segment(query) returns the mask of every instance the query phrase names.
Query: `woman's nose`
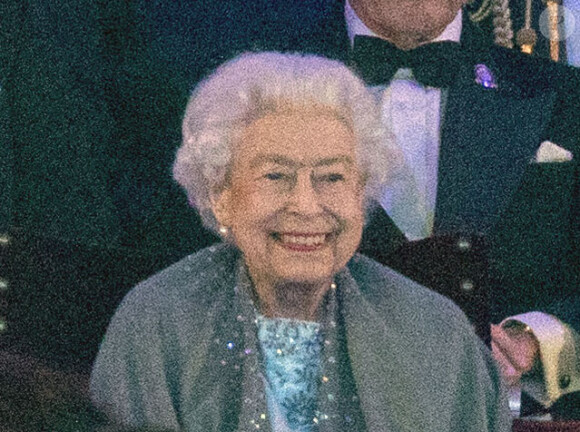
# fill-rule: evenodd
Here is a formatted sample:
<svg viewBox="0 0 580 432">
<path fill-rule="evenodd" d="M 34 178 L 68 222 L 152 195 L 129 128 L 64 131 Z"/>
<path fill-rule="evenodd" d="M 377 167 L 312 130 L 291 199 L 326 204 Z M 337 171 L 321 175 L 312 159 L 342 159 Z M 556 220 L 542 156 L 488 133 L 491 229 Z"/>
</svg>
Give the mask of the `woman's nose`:
<svg viewBox="0 0 580 432">
<path fill-rule="evenodd" d="M 316 189 L 310 173 L 304 173 L 298 175 L 291 191 L 290 190 L 289 205 L 289 210 L 290 210 L 303 215 L 314 215 L 320 213 L 322 208 L 319 194 Z"/>
</svg>

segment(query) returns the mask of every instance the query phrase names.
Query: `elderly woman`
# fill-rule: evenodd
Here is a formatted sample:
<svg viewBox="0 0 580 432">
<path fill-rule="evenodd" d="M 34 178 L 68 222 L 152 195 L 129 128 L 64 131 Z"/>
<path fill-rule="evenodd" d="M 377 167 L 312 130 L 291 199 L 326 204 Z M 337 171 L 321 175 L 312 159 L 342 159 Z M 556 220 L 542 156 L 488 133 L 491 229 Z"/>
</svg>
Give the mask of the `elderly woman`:
<svg viewBox="0 0 580 432">
<path fill-rule="evenodd" d="M 224 242 L 186 258 L 137 286 L 124 300 L 110 324 L 92 373 L 91 392 L 94 403 L 122 423 L 188 431 L 455 431 L 509 431 L 509 416 L 493 361 L 461 312 L 449 301 L 373 261 L 356 254 L 368 208 L 399 158 L 381 127 L 380 111 L 361 81 L 342 64 L 318 57 L 264 53 L 246 54 L 223 65 L 196 89 L 189 103 L 183 124 L 183 145 L 179 150 L 173 172 L 208 226 L 223 237 Z"/>
</svg>

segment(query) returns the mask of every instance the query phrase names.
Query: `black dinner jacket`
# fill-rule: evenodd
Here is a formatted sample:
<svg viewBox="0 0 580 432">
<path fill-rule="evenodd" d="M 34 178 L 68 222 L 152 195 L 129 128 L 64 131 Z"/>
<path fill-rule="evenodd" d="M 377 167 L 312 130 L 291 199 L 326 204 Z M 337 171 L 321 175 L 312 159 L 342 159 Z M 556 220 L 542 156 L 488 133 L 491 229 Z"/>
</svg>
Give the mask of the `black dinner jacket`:
<svg viewBox="0 0 580 432">
<path fill-rule="evenodd" d="M 530 310 L 545 309 L 556 299 L 578 293 L 579 195 L 578 162 L 580 131 L 578 111 L 580 100 L 578 71 L 539 59 L 534 59 L 499 47 L 482 45 L 472 24 L 465 20 L 461 43 L 472 54 L 472 61 L 464 64 L 455 82 L 448 90 L 442 121 L 434 234 L 459 238 L 483 238 L 484 256 L 489 267 L 491 279 L 486 281 L 491 289 L 492 319 L 498 321 L 505 316 Z M 393 224 L 385 223 L 380 210 L 370 219 L 360 250 L 398 268 L 398 246 L 407 243 Z M 568 162 L 535 163 L 535 154 L 543 141 L 549 141 L 571 152 L 574 158 Z M 484 64 L 491 68 L 497 79 L 498 89 L 486 89 L 474 82 L 473 68 L 474 64 Z M 461 269 L 449 268 L 459 276 Z M 422 282 L 430 286 L 428 276 Z M 379 223 L 384 228 L 375 230 Z"/>
</svg>

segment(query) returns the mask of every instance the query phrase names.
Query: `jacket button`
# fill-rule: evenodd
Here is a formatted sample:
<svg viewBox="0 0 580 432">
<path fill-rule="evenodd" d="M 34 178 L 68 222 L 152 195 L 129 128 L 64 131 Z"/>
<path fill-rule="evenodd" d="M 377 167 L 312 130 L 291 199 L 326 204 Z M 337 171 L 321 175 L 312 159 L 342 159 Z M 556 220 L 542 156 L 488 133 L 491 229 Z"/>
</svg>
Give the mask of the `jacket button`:
<svg viewBox="0 0 580 432">
<path fill-rule="evenodd" d="M 570 375 L 566 374 L 564 375 L 562 375 L 559 379 L 559 385 L 561 389 L 567 389 L 571 382 L 571 378 Z"/>
<path fill-rule="evenodd" d="M 1 334 L 6 332 L 8 328 L 7 321 L 2 317 L 0 317 L 0 334 Z"/>
<path fill-rule="evenodd" d="M 0 247 L 4 247 L 9 245 L 11 241 L 10 237 L 8 234 L 2 233 L 0 235 Z"/>
<path fill-rule="evenodd" d="M 463 237 L 458 239 L 457 244 L 458 249 L 462 251 L 469 251 L 471 248 L 471 242 L 468 240 L 470 239 L 464 238 Z"/>
<path fill-rule="evenodd" d="M 0 292 L 4 292 L 8 290 L 9 284 L 7 279 L 1 278 L 0 279 Z"/>
<path fill-rule="evenodd" d="M 466 292 L 472 292 L 475 286 L 472 280 L 468 279 L 465 279 L 461 281 L 460 286 L 461 290 L 465 291 Z"/>
</svg>

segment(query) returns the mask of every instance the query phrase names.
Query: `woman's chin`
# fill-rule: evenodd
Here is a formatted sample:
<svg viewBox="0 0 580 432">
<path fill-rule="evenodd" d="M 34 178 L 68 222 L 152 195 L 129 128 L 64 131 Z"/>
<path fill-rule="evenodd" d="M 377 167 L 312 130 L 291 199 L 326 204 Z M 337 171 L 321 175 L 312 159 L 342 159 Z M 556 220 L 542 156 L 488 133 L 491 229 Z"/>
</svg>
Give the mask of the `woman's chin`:
<svg viewBox="0 0 580 432">
<path fill-rule="evenodd" d="M 326 256 L 323 254 L 316 257 L 312 256 L 311 259 L 291 257 L 279 257 L 279 260 L 272 256 L 272 269 L 278 283 L 281 284 L 296 284 L 315 285 L 332 281 L 333 277 L 337 270 L 334 257 L 330 255 Z"/>
<path fill-rule="evenodd" d="M 279 279 L 278 285 L 282 286 L 286 286 L 299 285 L 307 287 L 308 286 L 318 286 L 332 282 L 332 278 L 331 274 L 326 273 L 326 274 L 315 275 L 311 274 L 301 274 L 285 275 Z"/>
</svg>

